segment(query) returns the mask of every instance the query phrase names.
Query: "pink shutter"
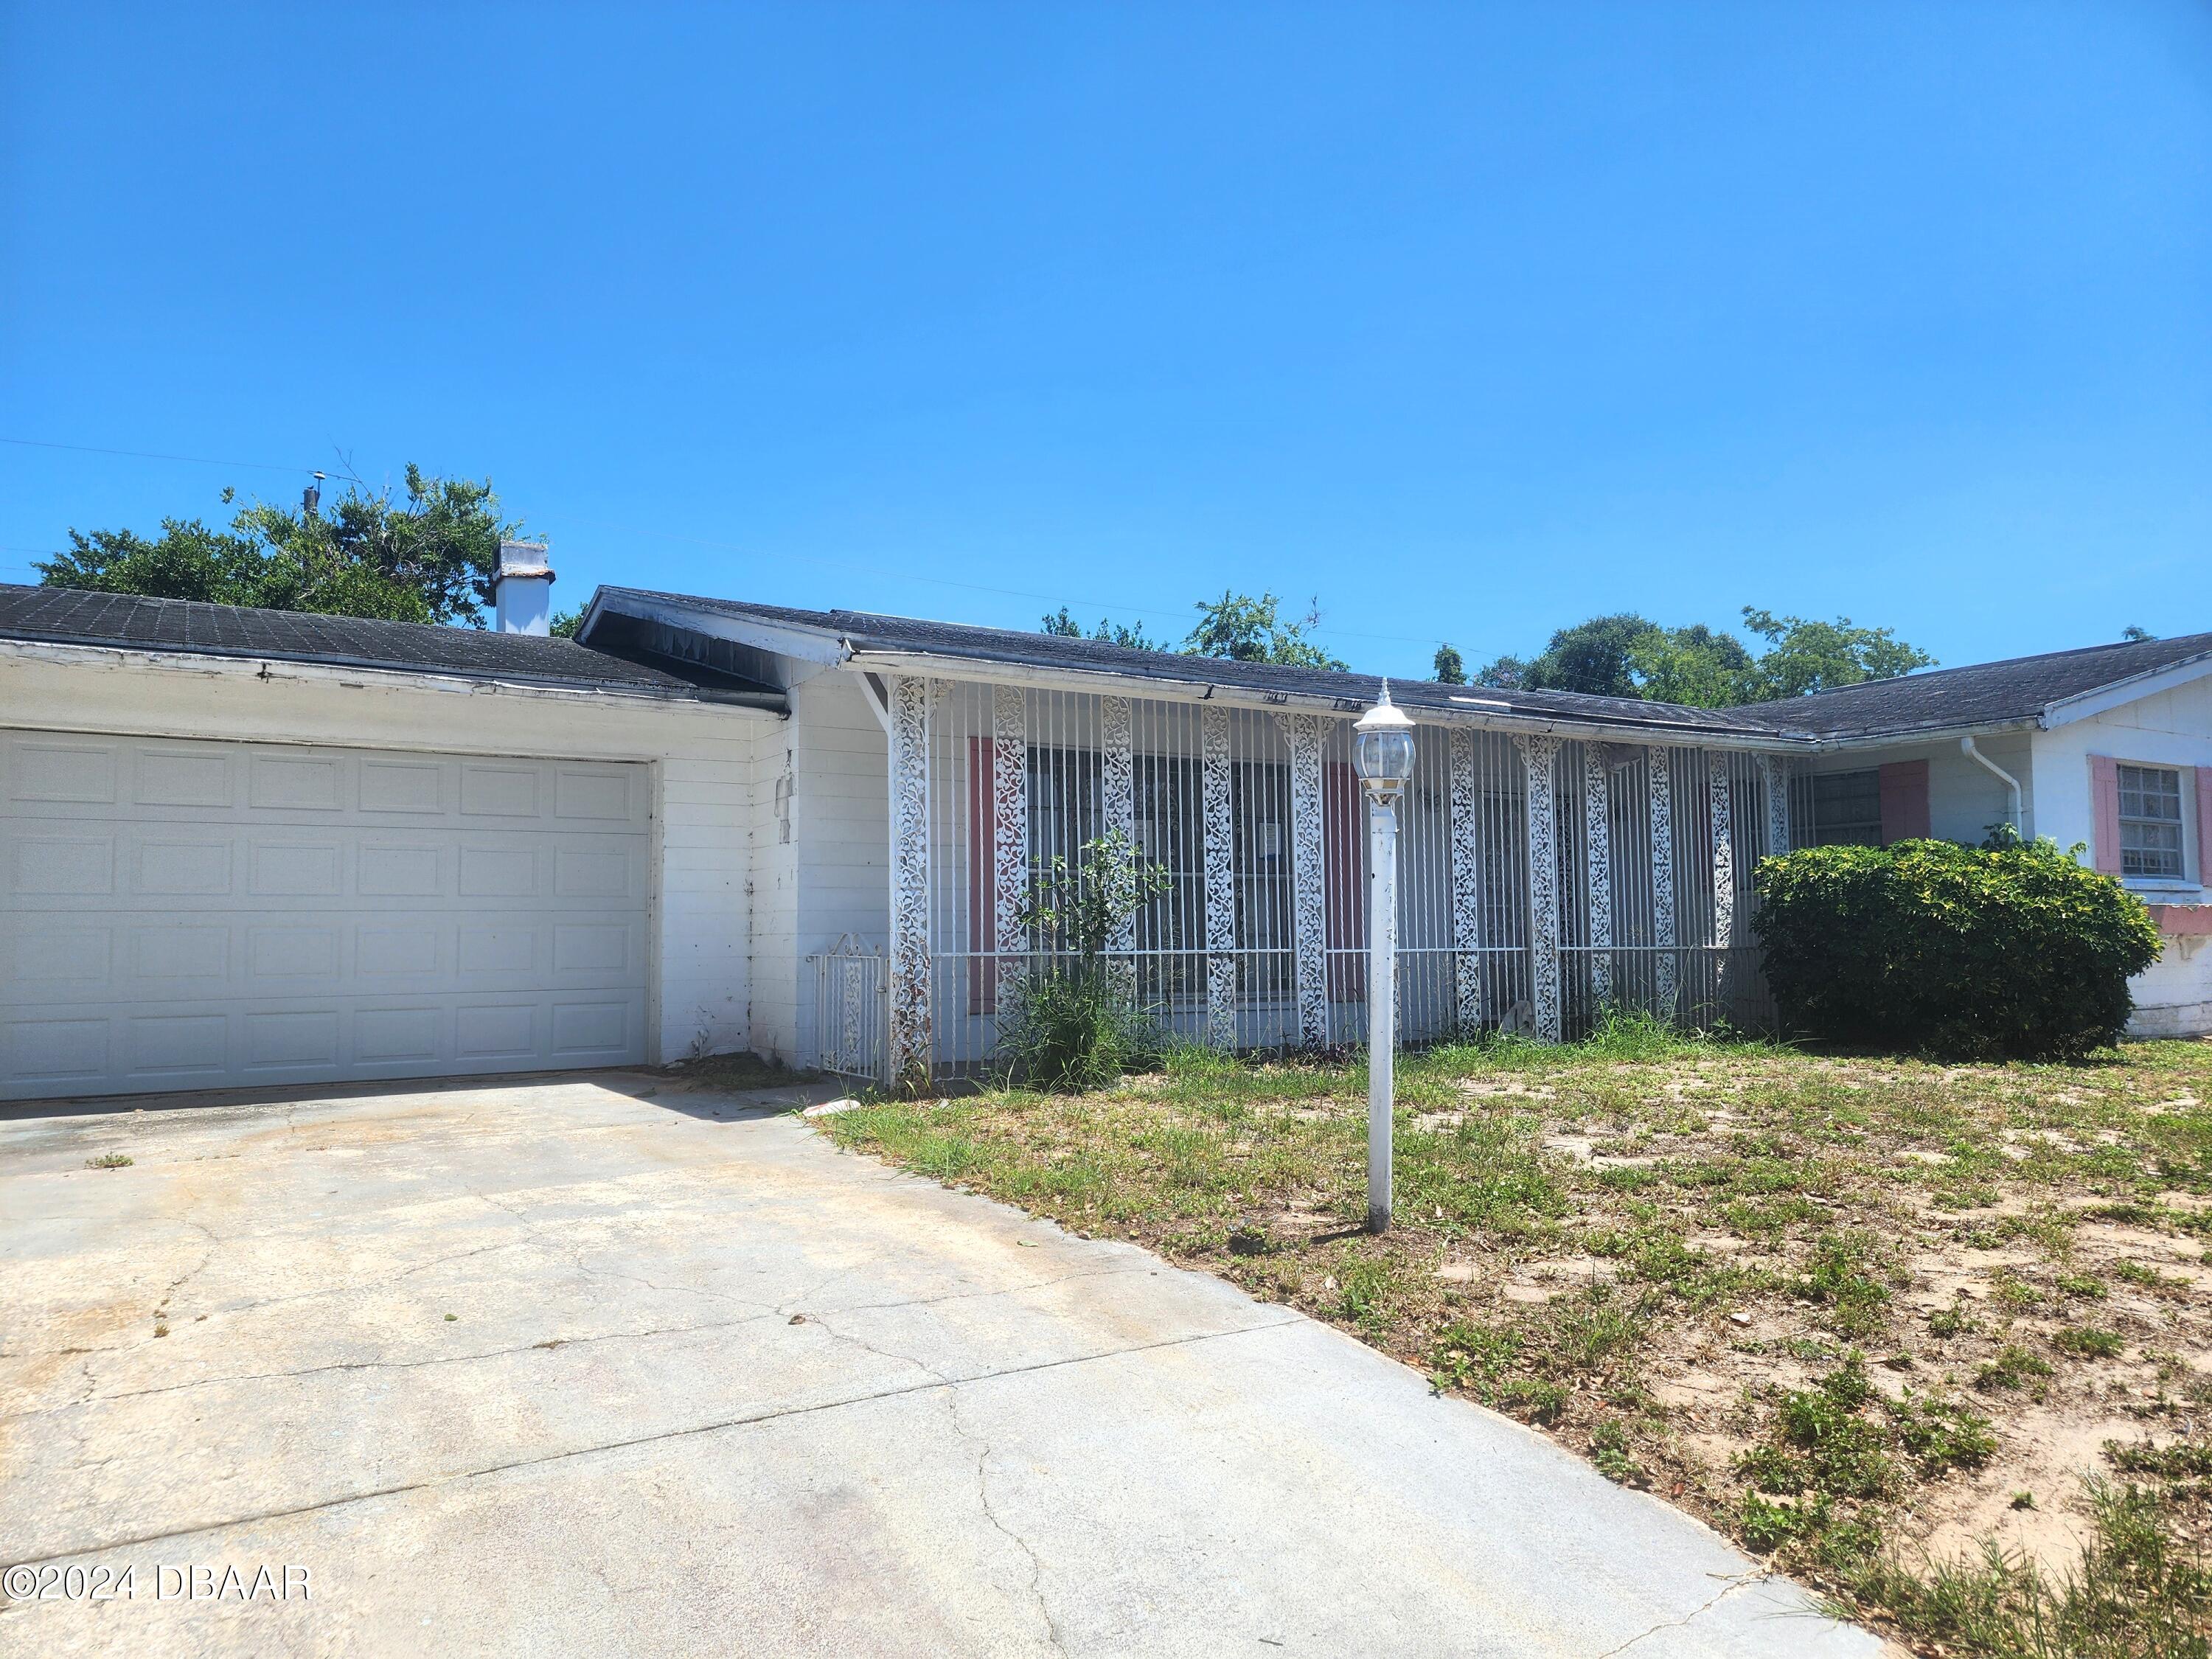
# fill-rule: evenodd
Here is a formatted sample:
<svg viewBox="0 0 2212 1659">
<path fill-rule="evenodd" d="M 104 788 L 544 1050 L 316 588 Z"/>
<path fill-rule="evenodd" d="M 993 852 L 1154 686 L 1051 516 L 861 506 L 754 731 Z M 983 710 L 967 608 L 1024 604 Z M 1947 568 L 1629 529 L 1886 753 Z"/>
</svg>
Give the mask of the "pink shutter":
<svg viewBox="0 0 2212 1659">
<path fill-rule="evenodd" d="M 1930 833 L 1929 763 L 1925 759 L 1884 764 L 1878 769 L 1882 841 L 1885 845 L 1903 840 L 1927 838 Z"/>
<path fill-rule="evenodd" d="M 995 748 L 992 738 L 971 735 L 969 743 L 968 838 L 969 955 L 968 977 L 968 1008 L 970 1014 L 995 1013 L 999 964 L 992 953 L 996 951 L 995 881 Z"/>
<path fill-rule="evenodd" d="M 1365 958 L 1360 954 L 1367 944 L 1364 849 L 1366 818 L 1363 789 L 1351 765 L 1332 762 L 1323 769 L 1325 905 L 1328 995 L 1332 1002 L 1358 1001 L 1365 996 Z"/>
<path fill-rule="evenodd" d="M 2122 872 L 2119 817 L 2119 794 L 2117 761 L 2112 757 L 2092 755 L 2089 758 L 2092 787 L 2093 862 L 2098 871 L 2116 876 Z"/>
<path fill-rule="evenodd" d="M 2197 879 L 2200 885 L 2212 885 L 2207 876 L 2212 876 L 2212 767 L 2194 768 L 2197 824 Z"/>
</svg>

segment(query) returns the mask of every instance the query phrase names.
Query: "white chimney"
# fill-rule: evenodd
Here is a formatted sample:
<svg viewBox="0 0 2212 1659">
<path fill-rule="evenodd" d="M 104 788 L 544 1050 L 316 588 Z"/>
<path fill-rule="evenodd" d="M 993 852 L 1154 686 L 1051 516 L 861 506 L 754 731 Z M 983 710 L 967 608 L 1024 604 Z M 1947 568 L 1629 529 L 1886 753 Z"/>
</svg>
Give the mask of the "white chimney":
<svg viewBox="0 0 2212 1659">
<path fill-rule="evenodd" d="M 544 544 L 501 541 L 498 571 L 494 586 L 496 632 L 549 636 L 550 627 L 550 587 L 556 575 L 547 562 L 547 546 Z"/>
</svg>

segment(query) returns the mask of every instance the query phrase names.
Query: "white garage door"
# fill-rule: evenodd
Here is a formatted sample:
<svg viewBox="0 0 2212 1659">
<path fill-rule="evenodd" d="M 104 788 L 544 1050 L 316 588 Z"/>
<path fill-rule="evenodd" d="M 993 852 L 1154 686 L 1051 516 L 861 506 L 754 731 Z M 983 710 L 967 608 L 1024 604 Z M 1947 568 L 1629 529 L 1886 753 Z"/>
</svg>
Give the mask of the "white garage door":
<svg viewBox="0 0 2212 1659">
<path fill-rule="evenodd" d="M 0 1097 L 440 1075 L 635 1062 L 644 1058 L 649 800 L 645 767 L 0 731 Z"/>
</svg>

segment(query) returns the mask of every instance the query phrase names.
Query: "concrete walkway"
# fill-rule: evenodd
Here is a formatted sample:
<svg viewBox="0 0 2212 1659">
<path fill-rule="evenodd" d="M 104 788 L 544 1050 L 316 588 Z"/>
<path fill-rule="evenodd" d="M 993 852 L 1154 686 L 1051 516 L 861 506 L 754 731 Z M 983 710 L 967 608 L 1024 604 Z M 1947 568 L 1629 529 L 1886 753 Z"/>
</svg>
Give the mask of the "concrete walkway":
<svg viewBox="0 0 2212 1659">
<path fill-rule="evenodd" d="M 1430 1394 L 1419 1376 L 1326 1328 L 1123 1245 L 1079 1242 L 1009 1210 L 840 1153 L 793 1116 L 659 1078 L 605 1073 L 572 1079 L 15 1119 L 0 1127 L 0 1560 L 137 1571 L 131 1599 L 0 1604 L 0 1651 L 613 1654 L 1557 1656 L 1874 1655 L 1871 1636 L 1828 1621 L 1695 1522 L 1601 1476 L 1510 1421 Z M 222 1600 L 183 1595 L 190 1568 L 240 1571 Z"/>
</svg>

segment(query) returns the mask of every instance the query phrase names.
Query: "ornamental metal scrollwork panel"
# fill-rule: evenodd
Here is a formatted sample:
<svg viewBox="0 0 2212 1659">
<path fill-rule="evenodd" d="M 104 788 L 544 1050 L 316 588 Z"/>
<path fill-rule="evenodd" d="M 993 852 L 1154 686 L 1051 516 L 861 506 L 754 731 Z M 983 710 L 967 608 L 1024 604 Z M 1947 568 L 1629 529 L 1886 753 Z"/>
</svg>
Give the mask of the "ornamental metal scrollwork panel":
<svg viewBox="0 0 2212 1659">
<path fill-rule="evenodd" d="M 1556 827 L 1555 760 L 1561 744 L 1558 738 L 1522 735 L 1514 738 L 1523 760 L 1528 854 L 1532 1000 L 1538 1038 L 1556 1042 L 1562 1036 L 1559 960 L 1559 874 Z"/>
<path fill-rule="evenodd" d="M 1225 708 L 1207 707 L 1200 714 L 1202 758 L 1202 823 L 1208 1042 L 1224 1051 L 1236 1047 L 1237 950 L 1233 799 L 1230 714 Z"/>
<path fill-rule="evenodd" d="M 1480 799 L 1476 773 L 1476 732 L 1466 727 L 1455 727 L 1449 734 L 1449 802 L 1451 912 L 1457 1022 L 1462 1030 L 1470 1032 L 1480 1026 L 1481 1019 L 1481 933 L 1482 896 L 1480 860 Z"/>
<path fill-rule="evenodd" d="M 901 676 L 890 679 L 891 902 L 890 1071 L 895 1085 L 913 1091 L 927 1087 L 933 1056 L 931 993 L 929 847 L 929 733 L 932 683 L 925 678 Z"/>
<path fill-rule="evenodd" d="M 993 689 L 993 940 L 1000 995 L 1012 989 L 1020 974 L 1028 944 L 1021 918 L 1029 899 L 1029 870 L 1027 698 L 1020 687 L 997 684 Z"/>
<path fill-rule="evenodd" d="M 1713 910 L 1713 944 L 1717 950 L 1724 951 L 1733 948 L 1736 904 L 1731 787 L 1728 757 L 1723 752 L 1708 750 L 1707 757 Z"/>
<path fill-rule="evenodd" d="M 1654 942 L 1660 948 L 1656 959 L 1656 998 L 1660 1018 L 1670 1020 L 1675 1016 L 1677 996 L 1676 924 L 1672 815 L 1671 750 L 1662 745 L 1649 745 L 1646 751 L 1652 890 Z"/>
<path fill-rule="evenodd" d="M 1790 851 L 1790 836 L 1788 765 L 1784 758 L 1763 754 L 1759 758 L 1765 802 L 1766 832 L 1765 852 L 1769 856 L 1778 856 Z"/>
<path fill-rule="evenodd" d="M 1590 961 L 1590 985 L 1593 999 L 1601 1005 L 1612 998 L 1613 988 L 1612 862 L 1610 833 L 1610 755 L 1605 744 L 1586 743 L 1583 747 L 1583 789 L 1589 945 L 1593 947 Z"/>
<path fill-rule="evenodd" d="M 1323 717 L 1308 713 L 1277 715 L 1291 749 L 1290 784 L 1292 854 L 1295 973 L 1301 1042 L 1325 1045 L 1328 1037 L 1327 951 L 1322 781 Z"/>
<path fill-rule="evenodd" d="M 1103 821 L 1108 834 L 1119 834 L 1131 856 L 1142 860 L 1144 853 L 1136 842 L 1131 701 L 1125 696 L 1106 696 L 1099 699 L 1101 732 L 1101 800 Z M 1136 993 L 1136 918 L 1133 912 L 1120 919 L 1109 945 L 1110 974 L 1124 998 L 1133 1001 Z"/>
</svg>

